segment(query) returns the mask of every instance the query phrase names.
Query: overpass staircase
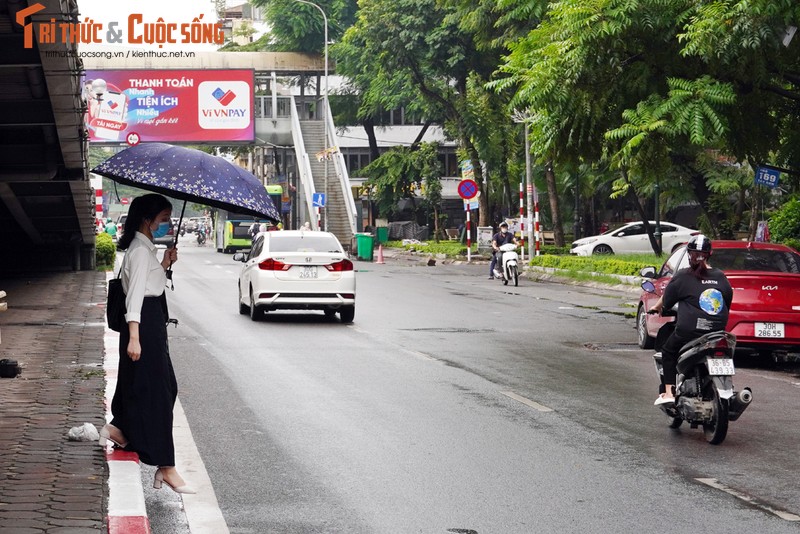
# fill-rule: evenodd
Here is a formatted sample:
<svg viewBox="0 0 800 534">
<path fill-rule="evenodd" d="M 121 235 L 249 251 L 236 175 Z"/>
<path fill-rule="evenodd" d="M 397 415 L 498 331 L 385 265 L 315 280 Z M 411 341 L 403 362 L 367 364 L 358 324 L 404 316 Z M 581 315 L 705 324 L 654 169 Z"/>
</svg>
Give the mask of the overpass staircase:
<svg viewBox="0 0 800 534">
<path fill-rule="evenodd" d="M 304 197 L 305 219 L 315 228 L 329 231 L 335 234 L 344 247 L 349 248 L 356 230 L 356 207 L 346 166 L 342 155 L 336 148 L 335 126 L 326 105 L 317 106 L 323 109 L 322 117 L 316 117 L 300 120 L 299 108 L 292 96 L 291 114 L 292 134 L 299 178 L 301 183 L 300 191 Z M 325 207 L 320 209 L 314 205 L 314 193 L 325 193 Z M 326 147 L 334 147 L 326 152 Z M 328 137 L 326 143 L 326 130 Z"/>
</svg>

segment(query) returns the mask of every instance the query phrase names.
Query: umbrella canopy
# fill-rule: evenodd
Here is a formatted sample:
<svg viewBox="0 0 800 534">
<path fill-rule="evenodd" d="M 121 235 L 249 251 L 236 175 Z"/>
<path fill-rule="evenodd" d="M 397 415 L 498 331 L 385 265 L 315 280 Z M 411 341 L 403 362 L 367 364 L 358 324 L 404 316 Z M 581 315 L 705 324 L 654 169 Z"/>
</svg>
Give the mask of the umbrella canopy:
<svg viewBox="0 0 800 534">
<path fill-rule="evenodd" d="M 93 172 L 118 182 L 186 201 L 198 203 L 238 213 L 280 221 L 280 215 L 262 183 L 250 172 L 222 158 L 191 148 L 175 146 L 163 143 L 143 143 L 125 149 L 94 168 Z"/>
</svg>

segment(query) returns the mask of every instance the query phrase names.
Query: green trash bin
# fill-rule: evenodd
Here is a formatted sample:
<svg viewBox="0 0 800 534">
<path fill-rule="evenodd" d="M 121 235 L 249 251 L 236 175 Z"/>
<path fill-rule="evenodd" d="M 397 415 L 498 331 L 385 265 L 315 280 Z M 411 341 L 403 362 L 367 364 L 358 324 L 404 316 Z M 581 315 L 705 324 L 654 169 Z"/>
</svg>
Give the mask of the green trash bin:
<svg viewBox="0 0 800 534">
<path fill-rule="evenodd" d="M 371 233 L 361 233 L 357 235 L 357 255 L 360 260 L 373 261 L 373 253 L 374 239 Z"/>
<path fill-rule="evenodd" d="M 388 227 L 378 227 L 376 228 L 377 240 L 379 244 L 383 244 L 387 242 L 388 240 Z"/>
</svg>

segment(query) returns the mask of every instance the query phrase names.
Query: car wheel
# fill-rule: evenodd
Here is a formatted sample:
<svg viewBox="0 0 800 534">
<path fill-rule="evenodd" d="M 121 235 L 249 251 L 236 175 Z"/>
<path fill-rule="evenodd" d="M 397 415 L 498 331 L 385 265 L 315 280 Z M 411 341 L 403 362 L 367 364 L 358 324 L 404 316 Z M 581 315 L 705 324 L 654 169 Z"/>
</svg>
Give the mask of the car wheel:
<svg viewBox="0 0 800 534">
<path fill-rule="evenodd" d="M 655 339 L 648 335 L 646 321 L 646 312 L 643 304 L 640 304 L 637 313 L 636 322 L 638 338 L 638 346 L 642 349 L 653 349 Z"/>
<path fill-rule="evenodd" d="M 354 304 L 349 306 L 344 306 L 340 308 L 339 312 L 342 323 L 348 324 L 353 322 L 355 313 L 355 308 Z"/>
<path fill-rule="evenodd" d="M 249 308 L 247 305 L 243 304 L 242 299 L 241 286 L 239 286 L 239 312 L 241 315 L 245 315 L 249 313 Z"/>
<path fill-rule="evenodd" d="M 608 245 L 604 244 L 600 244 L 593 248 L 593 254 L 602 255 L 609 255 L 614 254 L 613 249 Z"/>
<path fill-rule="evenodd" d="M 263 312 L 261 308 L 255 305 L 255 301 L 253 292 L 253 288 L 251 286 L 250 291 L 250 305 L 249 307 L 250 317 L 252 321 L 257 321 L 262 318 Z"/>
<path fill-rule="evenodd" d="M 327 308 L 325 309 L 324 310 L 324 314 L 326 318 L 331 318 L 335 317 L 336 311 L 335 309 L 331 308 Z"/>
</svg>

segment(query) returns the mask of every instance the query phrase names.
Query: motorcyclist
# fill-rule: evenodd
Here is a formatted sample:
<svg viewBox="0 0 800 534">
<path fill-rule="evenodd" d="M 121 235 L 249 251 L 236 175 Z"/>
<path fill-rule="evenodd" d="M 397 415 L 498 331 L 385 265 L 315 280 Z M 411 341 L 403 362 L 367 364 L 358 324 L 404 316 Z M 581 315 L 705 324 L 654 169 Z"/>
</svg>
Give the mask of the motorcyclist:
<svg viewBox="0 0 800 534">
<path fill-rule="evenodd" d="M 505 221 L 500 224 L 500 231 L 495 234 L 492 239 L 492 245 L 493 253 L 490 265 L 490 274 L 489 279 L 495 279 L 494 268 L 498 263 L 502 270 L 502 252 L 499 250 L 501 246 L 509 243 L 518 244 L 515 236 L 508 232 L 508 225 Z"/>
<path fill-rule="evenodd" d="M 710 332 L 724 330 L 726 326 L 733 294 L 731 286 L 723 272 L 710 266 L 708 260 L 712 253 L 711 241 L 705 236 L 698 235 L 691 238 L 687 245 L 689 267 L 678 271 L 666 287 L 662 296 L 648 313 L 660 313 L 664 308 L 669 309 L 680 302 L 675 330 L 662 346 L 663 378 L 664 390 L 655 401 L 655 405 L 674 403 L 674 389 L 677 372 L 676 368 L 680 349 L 687 343 Z"/>
</svg>

